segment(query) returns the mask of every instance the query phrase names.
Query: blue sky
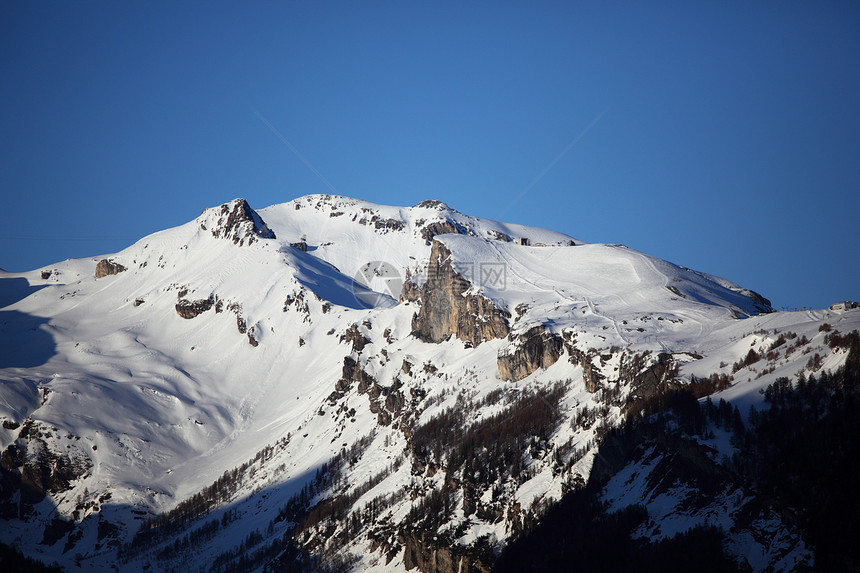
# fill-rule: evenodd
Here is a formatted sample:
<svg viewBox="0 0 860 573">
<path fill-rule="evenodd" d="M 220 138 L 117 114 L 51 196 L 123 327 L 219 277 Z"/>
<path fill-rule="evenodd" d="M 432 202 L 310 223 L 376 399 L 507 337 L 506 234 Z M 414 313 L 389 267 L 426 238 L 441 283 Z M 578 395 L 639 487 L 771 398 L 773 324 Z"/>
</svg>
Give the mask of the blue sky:
<svg viewBox="0 0 860 573">
<path fill-rule="evenodd" d="M 0 188 L 3 198 L 0 267 L 12 271 L 29 270 L 68 258 L 116 252 L 147 234 L 192 220 L 203 209 L 242 196 L 257 208 L 330 189 L 255 115 L 255 110 L 280 131 L 340 194 L 385 204 L 410 205 L 434 197 L 468 214 L 557 229 L 586 241 L 620 243 L 688 267 L 723 276 L 769 297 L 777 308 L 822 307 L 839 300 L 860 298 L 860 5 L 856 2 L 538 2 L 263 2 L 1 2 L 0 9 Z"/>
</svg>

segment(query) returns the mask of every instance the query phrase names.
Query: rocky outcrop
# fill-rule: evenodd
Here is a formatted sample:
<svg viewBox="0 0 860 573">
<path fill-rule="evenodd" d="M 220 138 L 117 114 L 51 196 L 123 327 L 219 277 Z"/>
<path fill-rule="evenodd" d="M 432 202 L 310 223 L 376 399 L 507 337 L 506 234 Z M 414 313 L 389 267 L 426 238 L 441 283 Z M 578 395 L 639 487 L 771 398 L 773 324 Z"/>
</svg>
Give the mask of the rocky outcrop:
<svg viewBox="0 0 860 573">
<path fill-rule="evenodd" d="M 253 244 L 258 238 L 276 239 L 274 233 L 244 199 L 237 199 L 212 210 L 206 221 L 199 223 L 202 230 L 210 230 L 214 238 L 225 238 L 240 246 Z"/>
<path fill-rule="evenodd" d="M 407 267 L 405 278 L 401 288 L 401 293 L 399 299 L 400 302 L 414 302 L 420 300 L 421 294 L 421 289 L 416 283 L 412 281 L 411 271 Z"/>
<path fill-rule="evenodd" d="M 619 383 L 630 389 L 626 399 L 625 412 L 636 412 L 646 402 L 672 385 L 678 385 L 676 379 L 681 362 L 674 355 L 667 353 L 654 353 L 647 351 L 640 353 L 633 353 L 620 349 L 611 349 L 602 353 L 592 348 L 582 350 L 576 346 L 576 334 L 565 331 L 563 342 L 571 363 L 582 367 L 585 386 L 588 392 L 594 393 L 607 384 Z M 608 380 L 602 370 L 615 353 L 620 353 L 620 361 L 615 373 Z M 702 358 L 698 355 L 683 353 L 687 357 Z"/>
<path fill-rule="evenodd" d="M 645 403 L 660 394 L 666 391 L 668 386 L 673 384 L 678 373 L 679 365 L 674 356 L 668 353 L 660 353 L 656 355 L 646 351 L 640 354 L 635 354 L 629 359 L 623 356 L 620 371 L 620 379 L 629 383 L 630 389 L 624 414 L 637 413 Z"/>
<path fill-rule="evenodd" d="M 540 368 L 547 368 L 557 361 L 563 348 L 562 340 L 548 331 L 542 326 L 537 326 L 530 329 L 525 333 L 515 338 L 513 350 L 499 356 L 497 360 L 500 376 L 503 380 L 516 381 L 523 379 Z"/>
<path fill-rule="evenodd" d="M 0 456 L 0 518 L 8 519 L 28 513 L 33 505 L 41 501 L 49 494 L 57 494 L 69 490 L 74 482 L 87 475 L 92 466 L 92 461 L 80 451 L 78 444 L 80 438 L 67 433 L 61 435 L 56 429 L 28 420 L 23 424 L 15 442 L 9 445 Z"/>
<path fill-rule="evenodd" d="M 215 303 L 214 299 L 211 297 L 207 299 L 201 299 L 192 301 L 187 299 L 180 299 L 175 306 L 175 309 L 178 315 L 185 319 L 191 319 L 211 309 Z"/>
<path fill-rule="evenodd" d="M 376 385 L 376 381 L 372 376 L 362 369 L 360 364 L 350 356 L 346 356 L 343 361 L 342 376 L 335 386 L 335 390 L 328 397 L 329 402 L 334 403 L 345 395 L 353 383 L 358 383 L 359 393 L 363 393 L 371 387 Z"/>
<path fill-rule="evenodd" d="M 401 533 L 398 540 L 404 548 L 403 559 L 404 566 L 407 570 L 416 569 L 423 573 L 489 573 L 490 569 L 491 555 L 485 555 L 481 552 L 472 548 L 454 544 L 446 544 L 433 533 L 423 532 Z"/>
<path fill-rule="evenodd" d="M 371 341 L 361 333 L 357 324 L 353 324 L 350 328 L 346 330 L 340 338 L 341 342 L 351 343 L 353 351 L 360 353 L 369 342 Z"/>
<path fill-rule="evenodd" d="M 425 225 L 421 230 L 421 236 L 424 238 L 427 245 L 431 245 L 434 237 L 443 234 L 469 234 L 469 230 L 464 226 L 453 220 L 446 219 L 439 221 L 433 221 Z"/>
<path fill-rule="evenodd" d="M 292 308 L 297 312 L 303 315 L 303 322 L 312 322 L 310 314 L 310 308 L 308 302 L 305 297 L 305 289 L 301 288 L 286 297 L 283 308 L 284 313 L 288 311 Z"/>
<path fill-rule="evenodd" d="M 375 214 L 370 218 L 369 222 L 365 219 L 358 221 L 363 224 L 370 224 L 377 230 L 386 231 L 398 231 L 403 229 L 405 225 L 404 222 L 398 219 L 386 218 L 381 217 Z"/>
<path fill-rule="evenodd" d="M 440 241 L 433 241 L 427 274 L 428 278 L 421 290 L 421 307 L 419 312 L 413 316 L 412 325 L 413 335 L 422 340 L 436 343 L 446 340 L 452 335 L 477 347 L 482 341 L 506 337 L 510 329 L 508 323 L 509 314 L 495 306 L 491 300 L 478 294 L 466 294 L 472 284 L 460 275 L 454 267 L 450 251 Z"/>
<path fill-rule="evenodd" d="M 585 385 L 587 391 L 594 393 L 599 388 L 601 381 L 605 379 L 605 377 L 594 364 L 592 360 L 592 355 L 588 354 L 578 353 L 574 358 L 574 363 L 583 367 L 583 377 Z"/>
<path fill-rule="evenodd" d="M 406 404 L 406 398 L 401 389 L 404 385 L 396 378 L 392 385 L 387 387 L 379 385 L 374 377 L 366 372 L 357 361 L 350 356 L 346 356 L 343 361 L 342 376 L 338 381 L 333 392 L 327 398 L 330 405 L 335 406 L 347 393 L 355 383 L 358 394 L 367 395 L 369 403 L 369 410 L 376 415 L 378 424 L 384 426 L 391 424 L 393 420 L 400 416 Z"/>
<path fill-rule="evenodd" d="M 125 266 L 108 259 L 102 259 L 97 264 L 95 271 L 95 278 L 102 278 L 110 275 L 114 275 L 127 270 Z"/>
<path fill-rule="evenodd" d="M 440 211 L 448 211 L 453 209 L 445 203 L 439 200 L 424 200 L 413 206 L 413 208 L 419 208 L 434 209 Z"/>
<path fill-rule="evenodd" d="M 511 242 L 512 238 L 508 235 L 497 230 L 491 229 L 486 232 L 491 238 L 498 241 L 507 242 Z"/>
<path fill-rule="evenodd" d="M 748 289 L 742 289 L 741 292 L 753 301 L 754 305 L 759 312 L 765 313 L 769 313 L 773 312 L 772 304 L 770 300 L 756 292 Z"/>
<path fill-rule="evenodd" d="M 377 420 L 380 425 L 385 426 L 389 425 L 392 421 L 400 415 L 406 403 L 405 397 L 401 390 L 402 384 L 399 380 L 395 379 L 394 383 L 389 387 L 379 386 L 374 380 L 372 384 L 364 384 L 360 383 L 358 389 L 359 393 L 367 393 L 370 411 L 377 415 Z"/>
<path fill-rule="evenodd" d="M 600 371 L 599 367 L 594 364 L 594 360 L 598 358 L 597 350 L 591 349 L 584 351 L 579 349 L 576 345 L 576 335 L 566 330 L 564 334 L 564 346 L 568 353 L 569 357 L 569 362 L 582 367 L 585 386 L 587 391 L 593 393 L 597 391 L 601 382 L 605 377 Z"/>
</svg>

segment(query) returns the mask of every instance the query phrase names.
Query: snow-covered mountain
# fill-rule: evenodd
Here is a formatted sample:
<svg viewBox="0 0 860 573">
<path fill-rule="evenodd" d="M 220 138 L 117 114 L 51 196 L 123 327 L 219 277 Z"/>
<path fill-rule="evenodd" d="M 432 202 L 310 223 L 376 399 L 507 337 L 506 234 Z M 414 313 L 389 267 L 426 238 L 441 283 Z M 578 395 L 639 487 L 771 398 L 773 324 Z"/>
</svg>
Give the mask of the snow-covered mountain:
<svg viewBox="0 0 860 573">
<path fill-rule="evenodd" d="M 838 336 L 860 328 L 860 310 L 773 312 L 765 298 L 726 280 L 671 264 L 620 245 L 588 244 L 561 233 L 467 216 L 435 200 L 408 207 L 388 207 L 343 197 L 315 195 L 254 211 L 242 198 L 208 210 L 184 226 L 152 234 L 119 253 L 63 262 L 27 273 L 0 273 L 0 445 L 3 449 L 0 494 L 0 541 L 36 558 L 74 568 L 252 570 L 487 571 L 508 543 L 528 533 L 554 503 L 601 477 L 599 496 L 615 511 L 639 504 L 648 512 L 636 534 L 644 539 L 663 540 L 697 525 L 716 524 L 729 533 L 723 548 L 736 562 L 755 571 L 800 568 L 814 559 L 799 527 L 773 504 L 763 506 L 746 484 L 726 478 L 707 491 L 682 479 L 660 484 L 666 453 L 638 454 L 601 463 L 603 445 L 623 442 L 612 429 L 648 415 L 667 392 L 688 388 L 701 400 L 728 401 L 744 415 L 766 407 L 764 389 L 778 380 L 835 371 L 849 359 L 851 344 Z M 712 430 L 683 434 L 719 468 L 738 446 L 717 423 Z"/>
</svg>

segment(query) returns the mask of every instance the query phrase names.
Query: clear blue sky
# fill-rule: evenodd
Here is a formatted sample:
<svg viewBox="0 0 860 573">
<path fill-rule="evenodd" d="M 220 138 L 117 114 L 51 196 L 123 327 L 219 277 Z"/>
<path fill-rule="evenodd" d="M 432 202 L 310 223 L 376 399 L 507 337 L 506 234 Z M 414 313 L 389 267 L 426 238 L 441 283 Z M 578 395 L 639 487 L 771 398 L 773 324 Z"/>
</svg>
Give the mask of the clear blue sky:
<svg viewBox="0 0 860 573">
<path fill-rule="evenodd" d="M 2 0 L 0 4 L 0 188 L 3 196 L 0 267 L 12 271 L 29 270 L 64 259 L 116 252 L 144 235 L 192 220 L 204 208 L 242 195 L 257 208 L 330 189 L 269 130 L 254 110 L 271 122 L 342 195 L 402 206 L 435 197 L 468 214 L 557 229 L 586 241 L 620 243 L 688 267 L 723 276 L 769 297 L 776 307 L 819 307 L 860 294 L 860 2 L 837 2 L 521 2 L 247 2 L 30 2 Z M 532 182 L 589 126 L 588 132 L 531 187 Z"/>
</svg>

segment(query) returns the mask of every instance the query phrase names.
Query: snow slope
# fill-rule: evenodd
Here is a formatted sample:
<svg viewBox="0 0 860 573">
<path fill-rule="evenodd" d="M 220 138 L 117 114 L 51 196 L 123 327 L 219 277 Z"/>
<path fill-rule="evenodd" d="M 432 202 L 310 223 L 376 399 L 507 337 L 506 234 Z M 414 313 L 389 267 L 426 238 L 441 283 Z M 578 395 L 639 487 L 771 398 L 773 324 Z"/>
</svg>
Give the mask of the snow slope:
<svg viewBox="0 0 860 573">
<path fill-rule="evenodd" d="M 615 355 L 594 363 L 609 383 L 617 383 L 621 352 L 687 353 L 679 378 L 725 372 L 751 348 L 765 348 L 782 332 L 796 332 L 810 340 L 796 355 L 781 357 L 770 373 L 743 367 L 721 396 L 748 404 L 760 403 L 759 390 L 778 377 L 804 368 L 810 352 L 823 354 L 823 368 L 836 368 L 845 357 L 829 351 L 818 328 L 825 321 L 844 332 L 860 327 L 860 311 L 771 313 L 762 299 L 726 280 L 685 269 L 625 247 L 584 243 L 560 233 L 466 216 L 434 201 L 411 207 L 389 207 L 341 197 L 314 195 L 255 211 L 247 221 L 228 221 L 224 213 L 241 213 L 243 200 L 205 210 L 195 221 L 145 237 L 120 253 L 67 261 L 25 273 L 0 273 L 0 419 L 20 424 L 29 418 L 53 430 L 45 443 L 91 460 L 91 468 L 65 490 L 49 494 L 25 519 L 6 519 L 0 539 L 44 560 L 70 563 L 76 555 L 93 568 L 113 566 L 117 555 L 97 532 L 100 512 L 119 527 L 115 542 L 129 542 L 144 516 L 171 509 L 268 445 L 280 444 L 221 512 L 238 508 L 241 518 L 184 560 L 186 565 L 205 566 L 222 549 L 240 543 L 248 531 L 270 524 L 278 506 L 308 483 L 318 468 L 363 436 L 374 436 L 364 453 L 348 469 L 338 491 L 347 494 L 370 477 L 392 470 L 354 502 L 358 509 L 376 496 L 441 487 L 441 475 L 411 469 L 407 428 L 422 424 L 465 399 L 477 403 L 499 389 L 511 395 L 564 381 L 563 418 L 546 447 L 589 450 L 559 475 L 548 457 L 532 460 L 533 477 L 521 484 L 506 483 L 504 498 L 523 507 L 560 498 L 565 482 L 588 477 L 598 427 L 572 424 L 578 413 L 600 404 L 566 349 L 556 363 L 514 383 L 501 381 L 496 358 L 520 344 L 515 337 L 538 325 L 561 337 L 576 334 L 577 347 Z M 512 335 L 470 348 L 455 338 L 435 345 L 412 337 L 412 318 L 420 303 L 397 301 L 406 272 L 421 286 L 434 238 L 451 251 L 456 267 L 472 284 L 470 292 L 484 296 L 511 316 Z M 372 401 L 354 385 L 332 398 L 347 357 L 388 391 L 405 395 L 404 407 L 391 411 L 393 423 L 382 424 Z M 488 535 L 500 546 L 511 531 L 507 518 L 493 524 L 458 512 L 452 522 L 462 546 Z M 403 554 L 388 562 L 365 535 L 358 535 L 343 550 L 365 556 L 353 565 L 360 570 L 405 569 Z M 73 519 L 84 533 L 41 544 L 45 527 L 58 516 Z M 406 496 L 389 505 L 386 521 L 396 525 L 416 502 Z M 189 319 L 177 314 L 179 301 L 208 302 L 212 307 Z M 98 260 L 111 259 L 127 270 L 95 279 Z M 504 401 L 475 410 L 473 423 L 502 411 Z M 18 429 L 0 429 L 0 449 L 18 440 Z M 155 559 L 150 551 L 122 565 L 132 571 Z M 620 422 L 623 409 L 615 404 L 603 413 L 607 424 Z M 360 350 L 351 341 L 350 328 L 366 341 Z M 526 236 L 534 247 L 510 241 Z"/>
</svg>

